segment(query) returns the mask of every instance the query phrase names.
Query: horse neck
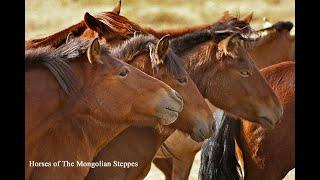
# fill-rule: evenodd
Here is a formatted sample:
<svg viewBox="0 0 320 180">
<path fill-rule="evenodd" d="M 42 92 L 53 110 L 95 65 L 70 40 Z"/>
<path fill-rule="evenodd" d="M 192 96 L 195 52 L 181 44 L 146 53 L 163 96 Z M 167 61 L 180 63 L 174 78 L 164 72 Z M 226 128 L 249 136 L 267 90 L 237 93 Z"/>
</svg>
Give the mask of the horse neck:
<svg viewBox="0 0 320 180">
<path fill-rule="evenodd" d="M 27 144 L 32 144 L 33 142 L 44 141 L 49 143 L 56 142 L 55 146 L 64 147 L 58 151 L 65 151 L 72 156 L 66 156 L 72 158 L 76 158 L 73 155 L 72 149 L 79 148 L 83 148 L 88 150 L 85 153 L 91 152 L 89 157 L 92 158 L 100 149 L 102 147 L 124 129 L 129 126 L 125 125 L 118 125 L 111 123 L 106 123 L 111 119 L 102 119 L 99 117 L 95 117 L 86 103 L 77 98 L 66 103 L 67 104 L 45 121 L 44 121 L 37 127 L 37 131 L 31 131 L 27 136 Z M 78 146 L 74 146 L 73 147 L 74 143 L 80 145 Z M 78 143 L 80 142 L 85 142 L 82 144 Z M 80 159 L 83 160 L 90 160 L 88 159 Z M 54 156 L 56 154 L 51 154 Z"/>
<path fill-rule="evenodd" d="M 26 154 L 28 155 L 26 161 L 28 164 L 29 160 L 41 162 L 50 162 L 52 163 L 60 160 L 74 162 L 78 161 L 91 162 L 96 154 L 100 151 L 100 149 L 104 146 L 128 126 L 118 126 L 111 124 L 105 124 L 94 117 L 90 116 L 90 113 L 86 113 L 84 109 L 79 112 L 79 105 L 71 104 L 72 108 L 67 108 L 49 119 L 47 123 L 38 128 L 37 134 L 34 133 L 26 137 Z M 69 168 L 58 173 L 69 172 L 65 175 L 70 178 L 75 174 L 84 178 L 89 170 L 89 166 L 84 168 Z M 52 170 L 42 170 L 45 171 L 49 171 L 46 175 L 55 177 L 55 170 L 53 173 Z M 28 174 L 32 174 L 33 168 L 29 167 L 27 170 Z M 71 113 L 65 113 L 69 111 Z"/>
<path fill-rule="evenodd" d="M 26 73 L 26 89 L 25 93 L 26 103 L 25 110 L 26 108 L 26 121 L 25 119 L 26 127 L 26 134 L 35 130 L 36 130 L 39 125 L 47 120 L 47 117 L 60 109 L 68 101 L 69 97 L 58 82 L 56 78 L 53 74 L 47 67 L 41 66 L 29 69 Z M 78 75 L 77 78 L 82 79 L 82 71 L 80 66 L 73 63 L 72 62 L 71 69 Z"/>
<path fill-rule="evenodd" d="M 193 32 L 210 28 L 212 25 L 213 24 L 208 24 L 206 25 L 201 25 L 189 27 L 182 28 L 176 29 L 171 29 L 157 30 L 147 27 L 148 28 L 144 28 L 144 31 L 155 36 L 156 37 L 160 39 L 162 37 L 168 34 L 172 37 L 177 37 L 182 36 L 188 33 L 192 33 Z"/>
<path fill-rule="evenodd" d="M 110 178 L 115 177 L 119 178 L 123 177 L 131 177 L 128 179 L 142 179 L 146 176 L 148 171 L 150 167 L 154 156 L 161 145 L 170 135 L 174 130 L 160 126 L 155 129 L 152 127 L 130 127 L 125 130 L 110 142 L 107 146 L 103 148 L 95 158 L 94 162 L 102 160 L 108 162 L 115 160 L 126 162 L 131 162 L 134 160 L 138 162 L 138 167 L 126 169 L 119 171 L 114 171 L 113 168 L 106 168 L 100 167 L 90 170 L 86 179 L 100 179 L 96 177 L 110 177 Z M 128 147 L 130 147 L 130 152 L 127 151 Z"/>
</svg>

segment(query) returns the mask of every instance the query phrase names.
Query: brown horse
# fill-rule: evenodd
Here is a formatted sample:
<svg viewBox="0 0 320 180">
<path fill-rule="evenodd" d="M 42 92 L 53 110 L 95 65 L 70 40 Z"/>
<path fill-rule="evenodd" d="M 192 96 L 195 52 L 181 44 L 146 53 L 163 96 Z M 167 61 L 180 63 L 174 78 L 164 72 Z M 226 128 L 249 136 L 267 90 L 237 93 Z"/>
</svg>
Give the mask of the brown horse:
<svg viewBox="0 0 320 180">
<path fill-rule="evenodd" d="M 290 31 L 294 25 L 290 22 L 285 21 L 281 21 L 276 23 L 272 26 L 268 28 L 262 29 L 257 32 L 265 35 L 260 36 L 256 41 L 247 43 L 247 48 L 250 55 L 259 69 L 261 69 L 269 66 L 275 64 L 288 60 L 294 60 L 294 50 L 295 38 L 290 35 Z"/>
<path fill-rule="evenodd" d="M 90 41 L 76 39 L 72 42 L 62 46 L 57 49 L 44 48 L 26 51 L 26 93 L 26 140 L 25 163 L 26 179 L 84 179 L 90 168 L 85 165 L 81 167 L 77 166 L 66 168 L 61 163 L 54 168 L 54 162 L 67 161 L 73 163 L 77 161 L 90 162 L 101 148 L 124 129 L 131 125 L 145 125 L 156 124 L 160 121 L 164 124 L 169 124 L 176 120 L 178 112 L 182 111 L 183 103 L 180 95 L 164 83 L 110 56 L 108 50 L 99 44 L 97 39 Z"/>
<path fill-rule="evenodd" d="M 284 113 L 282 121 L 274 130 L 270 131 L 265 130 L 258 125 L 243 121 L 241 125 L 239 145 L 243 155 L 244 169 L 245 179 L 249 180 L 259 178 L 259 179 L 280 180 L 284 178 L 289 171 L 295 167 L 295 62 L 283 62 L 261 70 L 262 74 L 266 77 L 271 86 L 278 95 L 284 108 Z"/>
<path fill-rule="evenodd" d="M 295 63 L 291 61 L 287 61 L 274 65 L 270 66 L 261 70 L 261 72 L 266 78 L 271 86 L 278 95 L 284 108 L 284 114 L 281 122 L 276 128 L 271 131 L 266 130 L 257 124 L 246 121 L 238 121 L 242 123 L 233 124 L 227 123 L 223 129 L 230 127 L 229 131 L 218 133 L 224 138 L 214 140 L 210 143 L 204 143 L 203 147 L 200 171 L 200 177 L 204 179 L 224 179 L 231 176 L 235 179 L 239 179 L 239 175 L 237 169 L 240 167 L 235 159 L 235 148 L 234 137 L 239 146 L 237 150 L 237 155 L 244 165 L 244 179 L 262 179 L 281 180 L 291 169 L 295 167 L 295 139 L 295 79 Z M 216 144 L 212 148 L 210 144 Z M 231 122 L 238 122 L 236 121 L 228 121 Z M 206 162 L 211 162 L 210 165 Z M 217 164 L 213 162 L 218 161 Z"/>
<path fill-rule="evenodd" d="M 267 33 L 253 41 L 245 43 L 246 47 L 249 51 L 249 53 L 253 58 L 256 65 L 261 68 L 268 66 L 274 63 L 285 61 L 286 60 L 281 58 L 288 58 L 292 57 L 294 49 L 291 49 L 292 45 L 294 41 L 290 35 L 289 32 L 294 25 L 290 22 L 281 21 L 268 28 L 258 30 L 259 33 Z M 189 174 L 193 163 L 194 158 L 196 154 L 201 148 L 201 144 L 191 139 L 186 137 L 182 132 L 176 131 L 164 142 L 168 147 L 179 159 L 174 158 L 171 154 L 163 153 L 161 148 L 157 153 L 154 163 L 165 175 L 167 179 L 188 179 Z M 159 158 L 166 158 L 163 160 L 157 158 Z"/>
</svg>

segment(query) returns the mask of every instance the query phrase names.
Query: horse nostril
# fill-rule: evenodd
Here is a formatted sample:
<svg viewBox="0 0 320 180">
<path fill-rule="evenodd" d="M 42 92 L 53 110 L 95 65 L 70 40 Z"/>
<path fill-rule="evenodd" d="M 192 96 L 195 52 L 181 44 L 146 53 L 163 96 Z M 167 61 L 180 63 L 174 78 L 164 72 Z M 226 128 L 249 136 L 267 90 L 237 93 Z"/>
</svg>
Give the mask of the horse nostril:
<svg viewBox="0 0 320 180">
<path fill-rule="evenodd" d="M 182 101 L 183 99 L 180 94 L 175 91 L 174 93 L 178 100 Z"/>
<path fill-rule="evenodd" d="M 216 128 L 215 123 L 212 123 L 211 128 L 211 137 L 213 135 L 216 130 Z"/>
</svg>

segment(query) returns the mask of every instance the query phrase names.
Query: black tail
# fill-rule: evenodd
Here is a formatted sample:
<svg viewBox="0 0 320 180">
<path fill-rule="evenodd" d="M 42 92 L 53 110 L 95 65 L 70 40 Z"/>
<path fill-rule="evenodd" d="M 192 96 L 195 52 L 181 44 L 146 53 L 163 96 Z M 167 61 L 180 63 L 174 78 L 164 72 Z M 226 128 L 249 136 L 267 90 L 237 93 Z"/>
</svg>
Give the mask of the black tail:
<svg viewBox="0 0 320 180">
<path fill-rule="evenodd" d="M 201 162 L 199 174 L 199 180 L 237 180 L 242 179 L 242 174 L 240 166 L 236 158 L 235 146 L 235 142 L 234 140 L 235 136 L 235 132 L 239 126 L 240 120 L 231 117 L 223 113 L 222 118 L 216 118 L 217 124 L 217 130 L 215 136 L 210 138 L 202 144 Z"/>
</svg>

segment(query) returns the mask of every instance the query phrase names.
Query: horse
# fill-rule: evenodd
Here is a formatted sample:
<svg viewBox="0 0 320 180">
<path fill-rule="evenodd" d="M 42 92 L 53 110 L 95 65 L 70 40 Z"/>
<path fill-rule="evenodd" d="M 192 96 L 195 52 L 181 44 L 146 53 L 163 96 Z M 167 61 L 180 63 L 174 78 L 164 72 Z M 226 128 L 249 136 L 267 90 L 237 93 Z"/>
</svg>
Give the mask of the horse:
<svg viewBox="0 0 320 180">
<path fill-rule="evenodd" d="M 69 168 L 63 167 L 62 162 L 60 162 L 60 166 L 54 166 L 54 162 L 65 161 L 72 163 L 79 162 L 90 162 L 100 149 L 122 130 L 131 125 L 148 126 L 159 123 L 169 124 L 174 122 L 183 108 L 183 101 L 180 95 L 166 84 L 109 55 L 108 49 L 104 46 L 100 46 L 97 38 L 93 40 L 85 40 L 78 38 L 73 41 L 56 49 L 48 48 L 41 48 L 26 51 L 25 58 L 26 87 L 25 94 L 26 127 L 25 140 L 26 149 L 25 154 L 25 165 L 26 179 L 73 179 L 84 179 L 90 167 L 84 165 L 80 167 L 73 166 Z"/>
<path fill-rule="evenodd" d="M 280 63 L 261 70 L 261 71 L 270 83 L 272 87 L 279 96 L 281 102 L 284 108 L 284 113 L 282 121 L 274 130 L 270 131 L 264 130 L 256 124 L 252 124 L 248 122 L 242 122 L 240 132 L 239 146 L 242 151 L 243 157 L 245 179 L 254 179 L 258 177 L 261 179 L 271 179 L 269 180 L 283 179 L 289 171 L 295 167 L 295 63 L 289 61 Z"/>
<path fill-rule="evenodd" d="M 256 31 L 264 35 L 258 37 L 254 41 L 246 42 L 244 44 L 249 53 L 253 58 L 254 62 L 260 69 L 273 64 L 273 63 L 282 62 L 286 60 L 281 58 L 290 58 L 294 52 L 292 54 L 293 49 L 290 49 L 294 43 L 294 39 L 292 43 L 292 38 L 289 33 L 293 25 L 291 22 L 281 21 L 274 24 L 270 27 L 258 30 Z M 171 154 L 165 153 L 162 152 L 163 148 L 158 151 L 154 160 L 154 164 L 165 174 L 167 180 L 171 179 L 175 179 L 179 177 L 181 179 L 188 179 L 189 174 L 193 163 L 194 158 L 196 154 L 201 148 L 201 144 L 189 138 L 182 133 L 178 131 L 176 131 L 164 142 L 172 152 L 174 154 L 180 159 L 173 158 Z M 283 49 L 280 51 L 277 49 Z M 176 141 L 179 140 L 179 143 Z M 210 102 L 207 103 L 211 104 Z"/>
<path fill-rule="evenodd" d="M 259 30 L 258 29 L 258 33 L 262 34 L 261 37 L 257 38 L 256 41 L 247 43 L 247 49 L 250 55 L 259 69 L 261 69 L 269 66 L 275 64 L 285 61 L 290 60 L 294 60 L 294 53 L 295 55 L 294 48 L 295 40 L 294 36 L 290 35 L 290 31 L 294 25 L 288 21 L 281 21 L 274 24 L 270 27 Z"/>
<path fill-rule="evenodd" d="M 246 121 L 237 121 L 231 120 L 235 117 L 229 117 L 223 120 L 224 126 L 219 134 L 224 138 L 210 139 L 202 145 L 203 150 L 201 156 L 200 179 L 230 179 L 240 179 L 241 174 L 246 180 L 257 179 L 264 179 L 279 180 L 284 178 L 289 171 L 295 167 L 295 97 L 295 63 L 291 61 L 286 61 L 268 67 L 261 70 L 261 72 L 266 78 L 271 86 L 278 95 L 284 108 L 284 114 L 281 121 L 277 127 L 271 131 L 266 130 L 257 124 Z M 236 160 L 236 154 L 243 165 L 244 172 L 240 173 L 240 166 Z M 234 139 L 237 143 L 237 148 L 235 148 Z M 225 130 L 227 128 L 230 130 Z"/>
</svg>

